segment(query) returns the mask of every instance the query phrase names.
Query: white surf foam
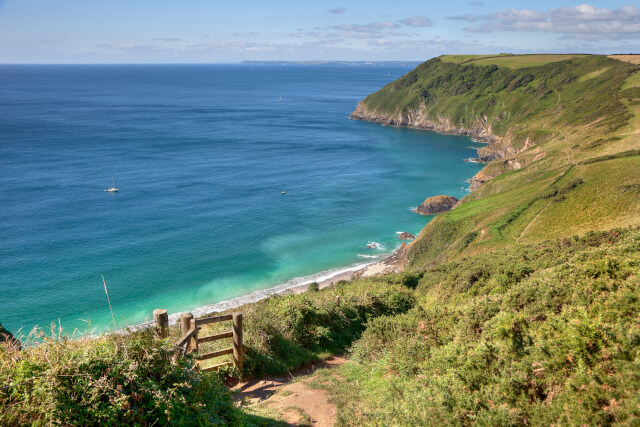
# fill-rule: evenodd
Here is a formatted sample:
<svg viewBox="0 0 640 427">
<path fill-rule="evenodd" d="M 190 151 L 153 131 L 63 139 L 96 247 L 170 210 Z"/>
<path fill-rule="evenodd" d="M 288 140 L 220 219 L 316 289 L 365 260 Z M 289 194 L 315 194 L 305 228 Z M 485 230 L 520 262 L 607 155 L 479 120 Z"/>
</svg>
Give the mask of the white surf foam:
<svg viewBox="0 0 640 427">
<path fill-rule="evenodd" d="M 311 275 L 295 278 L 288 281 L 267 289 L 258 290 L 248 294 L 231 299 L 198 307 L 190 311 L 186 311 L 174 313 L 169 313 L 169 321 L 170 325 L 176 324 L 183 313 L 190 312 L 197 318 L 208 314 L 220 312 L 236 308 L 245 304 L 256 302 L 274 295 L 278 295 L 283 293 L 292 288 L 314 282 L 321 282 L 343 273 L 358 271 L 369 265 L 373 264 L 373 262 L 362 263 L 354 264 L 348 267 L 327 270 Z M 128 329 L 135 330 L 153 325 L 153 321 L 148 321 L 133 326 L 129 326 Z"/>
</svg>

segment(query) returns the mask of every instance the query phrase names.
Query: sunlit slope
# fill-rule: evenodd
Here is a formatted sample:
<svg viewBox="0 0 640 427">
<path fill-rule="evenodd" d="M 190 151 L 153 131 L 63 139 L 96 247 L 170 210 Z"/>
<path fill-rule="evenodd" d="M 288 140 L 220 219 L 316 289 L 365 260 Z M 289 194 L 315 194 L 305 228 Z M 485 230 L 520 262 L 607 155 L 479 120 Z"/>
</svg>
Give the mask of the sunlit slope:
<svg viewBox="0 0 640 427">
<path fill-rule="evenodd" d="M 529 243 L 551 238 L 640 223 L 640 66 L 603 56 L 537 55 L 502 55 L 494 57 L 469 56 L 437 58 L 429 61 L 365 99 L 358 108 L 380 121 L 387 117 L 387 123 L 443 130 L 439 124 L 445 123 L 447 131 L 461 131 L 473 134 L 483 130 L 499 137 L 483 150 L 501 157 L 490 162 L 474 180 L 475 191 L 464 199 L 462 204 L 452 211 L 434 218 L 410 247 L 410 266 L 416 268 L 447 258 L 484 252 L 519 243 Z"/>
</svg>

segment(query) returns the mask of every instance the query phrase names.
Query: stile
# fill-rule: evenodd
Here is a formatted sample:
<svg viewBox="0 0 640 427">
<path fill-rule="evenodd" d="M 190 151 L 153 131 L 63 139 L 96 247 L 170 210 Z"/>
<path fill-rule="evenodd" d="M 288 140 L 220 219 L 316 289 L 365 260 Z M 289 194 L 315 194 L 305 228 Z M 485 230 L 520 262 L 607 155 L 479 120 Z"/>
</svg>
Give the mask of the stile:
<svg viewBox="0 0 640 427">
<path fill-rule="evenodd" d="M 215 323 L 230 320 L 232 320 L 232 315 L 223 315 L 219 316 L 213 317 L 198 319 L 196 319 L 196 325 L 198 326 Z"/>
<path fill-rule="evenodd" d="M 233 335 L 233 331 L 228 331 L 226 332 L 220 333 L 205 337 L 199 338 L 198 339 L 198 343 L 201 344 L 211 342 L 222 339 L 227 338 L 231 338 Z"/>
<path fill-rule="evenodd" d="M 233 346 L 228 348 L 200 355 L 196 358 L 199 366 L 201 361 L 229 354 L 233 354 L 233 360 L 204 368 L 200 368 L 204 371 L 216 370 L 223 366 L 233 366 L 242 370 L 245 349 L 243 343 L 242 320 L 242 313 L 236 312 L 231 314 L 199 319 L 194 319 L 193 313 L 183 313 L 180 317 L 180 324 L 182 335 L 175 343 L 178 347 L 183 347 L 185 353 L 198 352 L 200 344 L 211 342 L 227 338 L 232 338 Z M 220 322 L 232 320 L 232 330 L 219 333 L 204 337 L 197 337 L 202 325 Z M 160 336 L 164 338 L 168 337 L 168 315 L 166 310 L 162 309 L 156 309 L 153 314 Z"/>
</svg>

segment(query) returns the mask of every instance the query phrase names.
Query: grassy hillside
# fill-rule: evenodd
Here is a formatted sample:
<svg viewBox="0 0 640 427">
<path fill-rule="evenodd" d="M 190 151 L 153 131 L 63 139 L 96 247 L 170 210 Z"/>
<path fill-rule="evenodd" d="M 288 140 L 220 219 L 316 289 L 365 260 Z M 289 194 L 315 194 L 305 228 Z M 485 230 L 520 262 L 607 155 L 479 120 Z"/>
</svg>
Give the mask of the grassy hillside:
<svg viewBox="0 0 640 427">
<path fill-rule="evenodd" d="M 416 289 L 417 306 L 405 314 L 375 318 L 352 348 L 352 362 L 318 381 L 317 386 L 329 390 L 338 404 L 341 423 L 350 425 L 637 425 L 640 416 L 640 231 L 621 229 L 532 244 L 444 263 L 425 272 Z"/>
<path fill-rule="evenodd" d="M 640 66 L 603 56 L 575 55 L 511 55 L 487 56 L 467 55 L 436 58 L 422 64 L 414 70 L 365 99 L 360 107 L 377 120 L 386 116 L 398 124 L 419 127 L 445 123 L 451 130 L 472 129 L 486 131 L 498 137 L 498 141 L 482 149 L 500 156 L 488 164 L 475 178 L 475 191 L 464 199 L 461 206 L 434 219 L 410 247 L 410 268 L 419 269 L 439 261 L 486 252 L 523 243 L 640 223 Z"/>
<path fill-rule="evenodd" d="M 243 330 L 246 350 L 244 371 L 226 370 L 220 374 L 204 373 L 195 368 L 195 360 L 191 357 L 183 358 L 172 344 L 181 334 L 178 325 L 171 328 L 171 338 L 164 340 L 158 339 L 152 330 L 133 332 L 126 335 L 108 334 L 98 337 L 69 337 L 54 326 L 49 334 L 36 330 L 27 337 L 20 337 L 26 348 L 23 352 L 9 342 L 0 342 L 0 425 L 232 425 L 272 425 L 272 420 L 246 414 L 234 408 L 229 390 L 221 383 L 225 375 L 251 377 L 270 375 L 285 375 L 290 371 L 334 353 L 344 352 L 363 332 L 368 321 L 381 316 L 392 316 L 405 313 L 415 305 L 414 291 L 405 285 L 414 282 L 415 276 L 408 275 L 385 280 L 371 279 L 352 283 L 342 282 L 330 289 L 297 295 L 283 295 L 241 307 L 245 320 Z M 228 342 L 218 341 L 202 345 L 200 350 L 204 352 L 229 346 Z M 205 327 L 205 332 L 228 330 L 229 326 L 219 323 Z"/>
</svg>

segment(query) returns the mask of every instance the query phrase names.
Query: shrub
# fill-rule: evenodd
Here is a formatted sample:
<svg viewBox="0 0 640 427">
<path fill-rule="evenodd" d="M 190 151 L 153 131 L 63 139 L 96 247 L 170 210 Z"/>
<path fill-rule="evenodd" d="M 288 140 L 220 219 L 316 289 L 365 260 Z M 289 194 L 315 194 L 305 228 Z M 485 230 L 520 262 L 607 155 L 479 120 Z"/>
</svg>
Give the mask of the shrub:
<svg viewBox="0 0 640 427">
<path fill-rule="evenodd" d="M 6 386 L 0 389 L 0 425 L 48 424 L 77 425 L 162 425 L 171 424 L 194 425 L 231 425 L 240 423 L 239 413 L 234 409 L 229 393 L 217 377 L 196 370 L 191 357 L 182 357 L 168 341 L 155 338 L 151 331 L 139 331 L 123 335 L 111 334 L 92 339 L 71 340 L 65 337 L 51 338 L 40 336 L 41 343 L 22 352 L 0 344 L 0 377 Z"/>
</svg>

